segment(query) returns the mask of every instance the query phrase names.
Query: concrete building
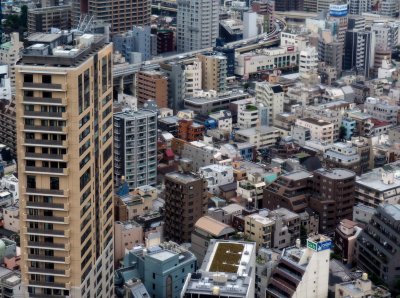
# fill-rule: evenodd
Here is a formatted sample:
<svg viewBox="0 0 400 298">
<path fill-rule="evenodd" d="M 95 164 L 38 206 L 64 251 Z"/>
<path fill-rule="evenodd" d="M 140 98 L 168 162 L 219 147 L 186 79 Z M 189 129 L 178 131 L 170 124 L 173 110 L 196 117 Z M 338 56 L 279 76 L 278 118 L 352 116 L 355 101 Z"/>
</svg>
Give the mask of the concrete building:
<svg viewBox="0 0 400 298">
<path fill-rule="evenodd" d="M 355 184 L 355 198 L 357 202 L 376 208 L 380 204 L 384 203 L 391 204 L 397 204 L 400 200 L 400 194 L 397 193 L 397 190 L 400 185 L 400 181 L 398 177 L 399 163 L 395 162 L 386 165 L 382 168 L 375 169 L 370 172 L 362 174 L 361 176 L 357 177 Z"/>
<path fill-rule="evenodd" d="M 335 298 L 349 297 L 358 298 L 369 297 L 367 296 L 374 297 L 378 297 L 387 298 L 391 297 L 390 292 L 386 289 L 382 287 L 377 287 L 372 284 L 371 280 L 368 279 L 368 274 L 364 273 L 361 278 L 357 279 L 354 281 L 350 281 L 339 283 L 335 285 Z"/>
<path fill-rule="evenodd" d="M 258 107 L 255 105 L 243 103 L 236 106 L 238 106 L 237 123 L 236 125 L 238 129 L 244 129 L 258 126 L 260 125 L 259 112 Z"/>
<path fill-rule="evenodd" d="M 135 221 L 131 220 L 132 221 L 116 221 L 114 225 L 114 256 L 116 263 L 125 257 L 126 250 L 131 250 L 135 247 L 139 245 L 144 243 L 144 239 L 143 230 L 142 226 Z"/>
<path fill-rule="evenodd" d="M 3 227 L 8 230 L 12 231 L 16 233 L 20 233 L 20 223 L 19 208 L 15 206 L 9 206 L 3 209 Z"/>
<path fill-rule="evenodd" d="M 213 147 L 201 142 L 194 141 L 189 143 L 185 143 L 181 155 L 182 158 L 187 159 L 191 162 L 192 170 L 197 171 L 202 167 L 217 163 L 219 152 L 216 148 Z"/>
<path fill-rule="evenodd" d="M 299 65 L 299 73 L 301 78 L 309 78 L 311 74 L 312 75 L 313 75 L 317 74 L 318 68 L 318 54 L 319 56 L 317 49 L 314 47 L 309 47 L 299 52 L 301 53 L 300 54 Z"/>
<path fill-rule="evenodd" d="M 272 71 L 276 69 L 292 69 L 298 66 L 299 60 L 299 51 L 293 46 L 283 46 L 275 48 L 265 49 L 258 52 L 252 52 L 241 54 L 236 56 L 235 61 L 235 75 L 243 76 L 245 79 L 263 72 L 267 73 Z"/>
<path fill-rule="evenodd" d="M 349 3 L 349 14 L 354 15 L 362 15 L 363 13 L 370 12 L 371 10 L 371 0 L 350 0 Z"/>
<path fill-rule="evenodd" d="M 348 4 L 346 4 L 337 2 L 333 4 L 329 4 L 329 21 L 333 22 L 336 26 L 335 25 L 336 36 L 336 40 L 343 45 L 344 45 L 347 29 L 348 31 Z"/>
<path fill-rule="evenodd" d="M 178 122 L 178 138 L 189 142 L 202 140 L 204 135 L 205 129 L 204 125 L 197 123 L 190 119 L 180 119 Z"/>
<path fill-rule="evenodd" d="M 260 249 L 261 247 L 265 247 L 269 248 L 273 247 L 273 233 L 275 221 L 261 214 L 256 213 L 245 216 L 244 221 L 245 221 L 244 230 L 244 234 L 250 241 L 254 241 L 257 245 L 257 249 Z"/>
<path fill-rule="evenodd" d="M 385 101 L 378 98 L 368 97 L 365 102 L 364 105 L 365 112 L 369 114 L 373 117 L 381 121 L 389 122 L 391 124 L 395 126 L 397 125 L 400 113 L 400 107 L 396 105 L 393 105 Z"/>
<path fill-rule="evenodd" d="M 255 244 L 251 242 L 222 240 L 211 240 L 209 248 L 199 271 L 188 275 L 183 288 L 181 298 L 210 297 L 217 295 L 222 298 L 234 297 L 241 298 L 251 298 L 255 297 L 255 273 L 256 251 Z"/>
<path fill-rule="evenodd" d="M 218 36 L 219 20 L 219 1 L 215 0 L 205 0 L 201 1 L 187 0 L 177 1 L 178 6 L 177 9 L 178 12 L 177 17 L 177 34 L 176 32 L 177 48 L 177 52 L 188 52 L 216 46 L 216 40 Z M 192 18 L 192 16 L 196 16 L 196 18 Z"/>
<path fill-rule="evenodd" d="M 377 207 L 376 211 L 366 229 L 362 231 L 357 240 L 356 251 L 357 265 L 371 274 L 375 274 L 379 278 L 393 291 L 396 287 L 396 283 L 398 279 L 396 275 L 398 263 L 394 261 L 400 258 L 399 236 L 398 232 L 400 220 L 400 204 L 383 204 Z"/>
<path fill-rule="evenodd" d="M 331 148 L 326 151 L 324 155 L 324 159 L 326 167 L 331 168 L 343 168 L 348 169 L 354 172 L 358 175 L 360 175 L 362 171 L 361 170 L 361 156 L 357 153 L 357 148 L 353 147 L 351 143 L 343 143 L 339 142 L 333 144 Z"/>
<path fill-rule="evenodd" d="M 131 64 L 144 62 L 151 59 L 151 26 L 135 26 L 128 31 L 118 34 L 113 35 L 113 40 L 114 50 L 122 54 L 123 57 L 125 57 L 126 61 Z M 141 57 L 139 61 L 135 59 L 137 53 L 139 53 Z"/>
<path fill-rule="evenodd" d="M 121 188 L 124 189 L 126 185 L 122 185 L 117 192 L 115 206 L 115 216 L 116 220 L 121 221 L 127 221 L 132 220 L 139 216 L 142 216 L 146 214 L 151 212 L 153 208 L 153 204 L 158 197 L 157 190 L 156 188 L 148 185 L 141 186 L 128 193 L 121 193 Z M 128 192 L 128 189 L 125 190 Z"/>
<path fill-rule="evenodd" d="M 219 195 L 220 191 L 219 186 L 231 183 L 234 181 L 233 173 L 233 169 L 231 166 L 227 166 L 223 165 L 214 164 L 199 168 L 199 172 L 202 177 L 207 180 L 207 190 L 210 194 Z"/>
<path fill-rule="evenodd" d="M 149 185 L 155 186 L 157 175 L 157 150 L 156 146 L 157 134 L 157 113 L 149 110 L 142 109 L 137 111 L 132 110 L 120 112 L 114 114 L 114 177 L 115 185 L 120 186 L 122 177 L 128 184 L 129 189 L 133 189 L 140 186 Z"/>
<path fill-rule="evenodd" d="M 11 34 L 11 41 L 7 42 L 0 45 L 0 63 L 9 65 L 9 71 L 8 76 L 11 80 L 12 91 L 15 87 L 15 78 L 16 80 L 15 66 L 16 62 L 21 58 L 21 54 L 24 47 L 23 42 L 19 38 L 19 33 L 15 32 Z"/>
<path fill-rule="evenodd" d="M 283 113 L 284 105 L 284 91 L 281 85 L 268 83 L 269 82 L 257 82 L 255 90 L 256 94 L 256 102 L 262 104 L 267 110 L 267 125 L 271 126 L 271 125 L 275 124 L 275 119 L 278 114 Z"/>
<path fill-rule="evenodd" d="M 213 91 L 206 92 L 200 91 L 194 92 L 193 97 L 185 98 L 184 103 L 184 107 L 187 109 L 193 110 L 194 112 L 199 114 L 206 115 L 213 112 L 229 109 L 231 103 L 240 100 L 250 98 L 250 94 L 241 90 L 233 90 L 231 91 L 227 91 L 222 93 L 218 93 Z"/>
<path fill-rule="evenodd" d="M 203 75 L 202 63 L 200 60 L 196 59 L 192 64 L 189 64 L 185 65 L 185 97 L 192 97 L 195 93 L 196 90 L 201 90 L 203 86 L 202 79 L 203 79 Z"/>
<path fill-rule="evenodd" d="M 157 54 L 160 54 L 172 52 L 175 50 L 174 33 L 172 30 L 163 29 L 165 30 L 157 30 Z"/>
<path fill-rule="evenodd" d="M 67 30 L 71 28 L 71 5 L 62 5 L 58 6 L 29 9 L 28 12 L 28 33 L 30 34 L 38 32 L 50 32 L 51 28 L 56 28 L 62 30 Z"/>
<path fill-rule="evenodd" d="M 335 230 L 334 245 L 334 249 L 337 254 L 340 255 L 341 259 L 344 264 L 353 264 L 355 261 L 354 255 L 355 253 L 355 245 L 358 237 L 362 230 L 357 223 L 348 219 L 342 219 L 338 225 Z"/>
<path fill-rule="evenodd" d="M 345 45 L 344 66 L 344 70 L 356 70 L 357 74 L 362 75 L 366 77 L 370 77 L 371 59 L 374 53 L 371 53 L 372 33 L 368 31 L 353 30 L 349 30 L 346 32 Z"/>
<path fill-rule="evenodd" d="M 337 72 L 337 76 L 339 77 L 342 71 L 343 59 L 343 44 L 334 40 L 333 36 L 330 32 L 322 31 L 321 35 L 318 41 L 318 59 L 326 63 L 327 65 L 335 68 Z"/>
<path fill-rule="evenodd" d="M 295 125 L 298 126 L 305 127 L 303 128 L 309 129 L 310 133 L 311 140 L 315 140 L 324 141 L 331 143 L 333 143 L 333 136 L 334 124 L 330 122 L 325 121 L 321 119 L 313 118 L 304 118 L 302 119 L 297 119 Z"/>
<path fill-rule="evenodd" d="M 220 111 L 209 115 L 209 117 L 217 122 L 217 127 L 219 130 L 229 132 L 229 133 L 232 132 L 232 113 L 228 110 L 222 110 Z"/>
<path fill-rule="evenodd" d="M 165 242 L 158 245 L 145 248 L 139 246 L 128 252 L 123 261 L 123 268 L 116 271 L 115 276 L 116 287 L 119 287 L 120 280 L 127 276 L 142 280 L 150 297 L 164 298 L 173 297 L 179 297 L 185 283 L 185 279 L 187 275 L 195 271 L 196 267 L 196 259 L 194 255 L 184 247 L 172 242 Z M 138 296 L 142 298 L 147 296 Z"/>
<path fill-rule="evenodd" d="M 243 39 L 246 39 L 254 37 L 258 34 L 257 21 L 257 12 L 245 12 L 243 16 Z"/>
<path fill-rule="evenodd" d="M 157 105 L 158 108 L 168 108 L 168 78 L 162 72 L 156 71 L 141 71 L 137 73 L 136 88 L 136 94 L 138 101 L 139 105 L 143 106 L 148 99 L 153 99 Z"/>
<path fill-rule="evenodd" d="M 227 239 L 236 232 L 232 227 L 213 218 L 209 216 L 203 216 L 195 223 L 194 230 L 191 235 L 191 250 L 196 257 L 198 264 L 202 264 L 204 258 L 207 252 L 209 246 L 212 239 Z"/>
<path fill-rule="evenodd" d="M 236 191 L 237 195 L 244 199 L 256 209 L 260 209 L 262 206 L 263 192 L 263 188 L 264 190 L 266 184 L 263 177 L 260 173 L 255 172 L 253 173 L 249 172 L 246 178 L 237 182 L 237 187 Z"/>
<path fill-rule="evenodd" d="M 151 17 L 151 0 L 134 0 L 112 1 L 112 2 L 100 0 L 88 1 L 90 0 L 71 0 L 72 8 L 73 27 L 76 28 L 85 15 L 93 16 L 94 19 L 111 25 L 112 32 L 117 33 L 122 33 L 132 29 L 133 26 L 143 26 L 150 25 Z"/>
<path fill-rule="evenodd" d="M 207 184 L 206 180 L 195 174 L 188 172 L 174 172 L 165 175 L 165 232 L 167 238 L 181 243 L 186 242 L 190 242 L 192 233 L 194 229 L 194 225 L 200 217 L 206 214 L 207 201 L 206 190 Z"/>
<path fill-rule="evenodd" d="M 313 172 L 312 187 L 313 191 L 310 199 L 309 200 L 309 207 L 316 211 L 319 215 L 319 232 L 324 233 L 333 232 L 340 220 L 345 219 L 351 219 L 352 217 L 354 201 L 354 188 L 356 175 L 352 171 L 344 169 L 320 169 Z"/>
<path fill-rule="evenodd" d="M 186 95 L 186 86 L 185 79 L 186 81 L 185 70 L 185 64 L 178 62 L 172 62 L 168 63 L 160 63 L 160 68 L 163 73 L 167 76 L 168 80 L 168 107 L 172 109 L 176 112 L 184 107 L 184 99 Z"/>
<path fill-rule="evenodd" d="M 263 198 L 263 207 L 272 210 L 282 207 L 297 213 L 304 212 L 308 204 L 309 183 L 312 178 L 312 173 L 305 171 L 297 171 L 279 176 L 275 181 L 270 184 L 264 189 Z"/>
<path fill-rule="evenodd" d="M 239 141 L 247 142 L 252 144 L 258 149 L 264 148 L 272 146 L 277 143 L 277 139 L 281 136 L 281 132 L 278 128 L 263 126 L 255 127 L 237 131 L 235 134 L 235 139 Z"/>
<path fill-rule="evenodd" d="M 27 160 L 18 164 L 21 228 L 21 257 L 22 291 L 25 297 L 49 295 L 53 297 L 79 296 L 111 297 L 114 289 L 109 285 L 113 283 L 113 222 L 114 218 L 113 163 L 113 112 L 112 45 L 105 42 L 105 36 L 86 34 L 75 40 L 71 33 L 63 32 L 59 34 L 36 34 L 27 39 L 28 46 L 16 67 L 16 77 L 17 119 L 25 119 L 17 122 L 18 140 L 18 160 Z M 63 43 L 69 39 L 69 44 Z"/>
<path fill-rule="evenodd" d="M 272 272 L 272 276 L 266 291 L 266 298 L 291 297 L 311 297 L 316 298 L 328 296 L 329 263 L 330 261 L 330 249 L 333 243 L 330 239 L 320 235 L 316 235 L 307 239 L 307 247 L 300 247 L 300 242 L 294 247 L 287 248 L 283 250 L 282 255 L 277 265 Z"/>
<path fill-rule="evenodd" d="M 15 99 L 14 97 L 9 101 L 0 99 L 0 143 L 6 146 L 11 149 L 11 153 L 15 158 L 17 151 L 17 142 L 16 133 L 17 135 L 16 126 L 16 110 Z"/>
<path fill-rule="evenodd" d="M 202 77 L 201 81 L 202 85 L 202 89 L 206 91 L 213 90 L 218 92 L 222 92 L 226 91 L 227 62 L 227 58 L 222 53 L 214 52 L 210 52 L 212 53 L 198 54 L 197 58 L 201 64 Z"/>
</svg>

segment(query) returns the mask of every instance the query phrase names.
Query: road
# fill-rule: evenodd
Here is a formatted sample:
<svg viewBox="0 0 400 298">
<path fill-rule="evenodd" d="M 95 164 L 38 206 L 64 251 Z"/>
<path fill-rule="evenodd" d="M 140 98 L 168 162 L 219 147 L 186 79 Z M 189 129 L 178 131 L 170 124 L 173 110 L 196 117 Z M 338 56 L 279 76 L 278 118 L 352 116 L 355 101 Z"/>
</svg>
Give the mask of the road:
<svg viewBox="0 0 400 298">
<path fill-rule="evenodd" d="M 124 64 L 120 65 L 116 64 L 113 68 L 113 78 L 117 79 L 122 77 L 131 75 L 141 70 L 149 70 L 157 68 L 159 63 L 170 61 L 176 59 L 181 59 L 193 57 L 197 54 L 208 52 L 214 49 L 211 47 L 199 50 L 178 54 L 160 58 L 157 58 L 140 63 L 136 64 Z M 223 46 L 226 48 L 234 48 L 240 52 L 249 47 L 249 51 L 257 45 L 260 47 L 265 46 L 269 46 L 272 41 L 276 40 L 279 36 L 280 32 L 286 28 L 286 23 L 281 19 L 277 18 L 276 21 L 274 30 L 270 33 L 266 33 L 250 38 L 238 41 L 228 43 Z"/>
</svg>

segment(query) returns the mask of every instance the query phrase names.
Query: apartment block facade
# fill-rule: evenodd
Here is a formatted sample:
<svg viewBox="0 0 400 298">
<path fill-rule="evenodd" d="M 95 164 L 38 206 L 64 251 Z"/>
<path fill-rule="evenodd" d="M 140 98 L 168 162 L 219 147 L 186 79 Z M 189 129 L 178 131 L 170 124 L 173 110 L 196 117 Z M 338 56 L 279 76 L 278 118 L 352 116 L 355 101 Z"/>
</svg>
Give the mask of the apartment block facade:
<svg viewBox="0 0 400 298">
<path fill-rule="evenodd" d="M 105 42 L 104 36 L 94 35 L 84 35 L 74 41 L 78 46 L 65 42 L 74 38 L 71 32 L 58 34 L 41 34 L 29 39 L 29 44 L 16 67 L 17 113 L 17 131 L 18 171 L 21 217 L 21 272 L 24 297 L 111 297 L 113 292 L 113 205 L 113 125 L 112 111 L 113 107 L 112 92 L 112 45 Z M 68 56 L 62 55 L 65 51 L 69 52 Z"/>
<path fill-rule="evenodd" d="M 158 108 L 168 108 L 168 79 L 162 72 L 152 71 L 140 71 L 137 75 L 136 90 L 138 102 L 139 105 L 143 105 L 147 100 L 152 99 L 156 102 Z"/>
</svg>

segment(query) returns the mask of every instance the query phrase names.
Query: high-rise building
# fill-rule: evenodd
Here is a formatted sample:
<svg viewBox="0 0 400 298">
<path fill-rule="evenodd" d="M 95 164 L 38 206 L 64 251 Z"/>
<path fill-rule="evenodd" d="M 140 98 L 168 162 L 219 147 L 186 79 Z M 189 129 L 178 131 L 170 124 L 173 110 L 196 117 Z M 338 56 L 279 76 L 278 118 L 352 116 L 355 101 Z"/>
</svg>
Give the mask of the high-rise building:
<svg viewBox="0 0 400 298">
<path fill-rule="evenodd" d="M 318 52 L 316 48 L 314 47 L 308 47 L 300 52 L 299 67 L 299 73 L 302 78 L 307 78 L 311 76 L 309 75 L 313 75 L 317 74 L 318 66 Z"/>
<path fill-rule="evenodd" d="M 28 33 L 32 34 L 36 32 L 50 32 L 51 28 L 56 28 L 62 30 L 66 30 L 71 28 L 71 5 L 64 5 L 60 6 L 55 6 L 40 8 L 28 9 Z"/>
<path fill-rule="evenodd" d="M 337 168 L 335 169 L 324 169 L 322 168 L 313 172 L 312 185 L 312 194 L 309 200 L 309 207 L 316 211 L 319 215 L 319 231 L 323 233 L 329 232 L 333 232 L 340 220 L 345 219 L 351 219 L 353 209 L 354 201 L 355 180 L 356 174 L 350 170 Z"/>
<path fill-rule="evenodd" d="M 275 11 L 301 11 L 303 10 L 304 0 L 283 0 L 279 1 L 275 1 Z"/>
<path fill-rule="evenodd" d="M 336 41 L 342 44 L 342 47 L 344 47 L 345 38 L 348 25 L 348 8 L 347 4 L 330 4 L 329 7 L 329 20 L 335 22 L 337 25 Z"/>
<path fill-rule="evenodd" d="M 21 272 L 24 297 L 113 297 L 113 222 L 114 218 L 113 187 L 113 112 L 112 45 L 105 42 L 106 36 L 86 34 L 74 40 L 73 33 L 64 32 L 59 34 L 38 34 L 28 39 L 29 44 L 16 67 L 16 96 L 18 141 L 17 145 L 21 227 Z"/>
<path fill-rule="evenodd" d="M 15 87 L 15 66 L 16 62 L 20 59 L 22 50 L 24 48 L 23 43 L 19 38 L 19 33 L 13 32 L 11 35 L 11 41 L 7 42 L 0 45 L 0 63 L 9 65 L 9 70 L 8 68 L 9 73 L 8 75 L 11 80 L 11 86 L 13 90 Z"/>
<path fill-rule="evenodd" d="M 165 177 L 165 208 L 166 212 L 165 217 L 165 234 L 168 239 L 181 243 L 187 242 L 191 242 L 191 235 L 194 230 L 194 226 L 198 219 L 204 215 L 205 215 L 207 207 L 207 181 L 200 176 L 187 171 L 180 172 L 168 173 Z"/>
<path fill-rule="evenodd" d="M 369 31 L 350 30 L 346 32 L 345 48 L 344 63 L 344 70 L 356 70 L 358 74 L 363 75 L 369 78 L 370 71 L 371 47 L 372 37 L 372 33 Z"/>
<path fill-rule="evenodd" d="M 121 0 L 117 1 L 101 0 L 72 0 L 72 11 L 73 25 L 75 28 L 83 17 L 83 15 L 91 15 L 95 20 L 102 21 L 111 25 L 111 30 L 115 33 L 122 33 L 132 29 L 133 26 L 143 26 L 150 25 L 151 11 L 151 0 Z"/>
<path fill-rule="evenodd" d="M 168 78 L 162 72 L 156 71 L 141 71 L 137 73 L 136 91 L 136 95 L 138 100 L 138 104 L 142 106 L 148 100 L 153 99 L 159 108 L 166 108 L 168 105 L 167 101 L 168 99 Z"/>
<path fill-rule="evenodd" d="M 369 12 L 371 11 L 371 0 L 349 0 L 349 13 L 352 15 L 362 15 L 362 13 Z"/>
<path fill-rule="evenodd" d="M 284 92 L 282 86 L 277 84 L 272 84 L 268 82 L 256 82 L 256 102 L 263 105 L 268 110 L 266 120 L 269 125 L 273 125 L 275 117 L 279 114 L 283 112 L 283 108 Z"/>
<path fill-rule="evenodd" d="M 303 10 L 307 12 L 312 12 L 316 13 L 317 11 L 317 2 L 319 1 L 313 0 L 304 0 L 303 5 Z"/>
<path fill-rule="evenodd" d="M 215 46 L 219 28 L 219 0 L 178 0 L 177 15 L 177 52 L 187 52 Z"/>
<path fill-rule="evenodd" d="M 114 114 L 114 165 L 115 185 L 118 186 L 122 183 L 122 176 L 128 184 L 130 190 L 141 186 L 148 185 L 156 186 L 157 170 L 157 150 L 156 146 L 157 134 L 157 113 L 150 110 L 142 109 L 137 111 L 130 110 L 117 113 Z"/>
<path fill-rule="evenodd" d="M 383 281 L 388 285 L 390 290 L 394 290 L 398 285 L 398 279 L 397 275 L 399 265 L 397 261 L 400 257 L 399 231 L 400 223 L 400 204 L 383 204 L 377 207 L 376 211 L 367 227 L 361 233 L 357 239 L 356 252 L 357 265 L 365 270 L 369 273 L 376 275 L 379 279 Z"/>
<path fill-rule="evenodd" d="M 343 45 L 339 42 L 335 41 L 332 36 L 329 32 L 323 32 L 320 37 L 318 43 L 318 59 L 324 62 L 330 66 L 335 67 L 335 68 L 339 77 L 342 71 L 343 57 Z"/>
<path fill-rule="evenodd" d="M 201 63 L 202 69 L 202 89 L 206 91 L 213 90 L 218 92 L 222 92 L 226 91 L 227 62 L 227 58 L 222 53 L 214 52 L 209 53 L 205 53 L 197 55 L 197 57 Z"/>
</svg>

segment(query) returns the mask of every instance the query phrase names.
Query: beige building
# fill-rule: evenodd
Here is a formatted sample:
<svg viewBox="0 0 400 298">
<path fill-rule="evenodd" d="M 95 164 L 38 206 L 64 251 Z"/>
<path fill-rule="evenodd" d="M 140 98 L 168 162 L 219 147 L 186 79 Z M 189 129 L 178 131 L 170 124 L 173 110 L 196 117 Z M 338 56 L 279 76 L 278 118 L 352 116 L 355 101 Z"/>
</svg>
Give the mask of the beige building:
<svg viewBox="0 0 400 298">
<path fill-rule="evenodd" d="M 281 135 L 281 131 L 274 127 L 262 126 L 258 126 L 260 127 L 256 127 L 240 130 L 235 133 L 235 139 L 240 141 L 247 142 L 253 145 L 258 149 L 272 146 L 276 144 L 277 140 Z"/>
<path fill-rule="evenodd" d="M 272 247 L 272 237 L 274 226 L 274 221 L 266 217 L 259 214 L 252 214 L 245 217 L 245 229 L 244 233 L 248 240 L 253 241 L 257 243 L 257 249 L 263 246 L 268 247 Z"/>
<path fill-rule="evenodd" d="M 196 90 L 201 90 L 202 88 L 202 63 L 197 59 L 191 64 L 185 65 L 185 86 L 186 90 L 185 95 L 187 97 L 193 97 Z"/>
<path fill-rule="evenodd" d="M 387 298 L 391 297 L 390 291 L 382 287 L 377 287 L 372 284 L 371 280 L 368 279 L 368 274 L 364 273 L 361 278 L 354 281 L 350 281 L 336 284 L 335 287 L 335 298 L 341 298 L 350 297 L 354 298 L 375 297 Z"/>
<path fill-rule="evenodd" d="M 168 106 L 167 99 L 168 101 L 168 79 L 164 73 L 156 71 L 141 71 L 137 73 L 136 91 L 136 95 L 138 100 L 138 104 L 142 106 L 147 100 L 152 99 L 156 102 L 158 108 L 167 108 Z"/>
<path fill-rule="evenodd" d="M 218 92 L 222 92 L 226 91 L 227 62 L 227 58 L 223 54 L 219 53 L 213 53 L 200 54 L 196 56 L 201 63 L 202 71 L 202 89 L 206 91 L 213 90 Z"/>
<path fill-rule="evenodd" d="M 296 126 L 300 126 L 306 128 L 310 130 L 311 140 L 318 141 L 333 143 L 334 128 L 334 124 L 320 119 L 314 118 L 303 118 L 301 119 L 297 119 L 295 124 Z"/>
<path fill-rule="evenodd" d="M 117 262 L 122 259 L 125 255 L 125 250 L 130 250 L 134 247 L 144 243 L 143 229 L 141 225 L 134 221 L 124 221 L 126 222 L 116 221 L 114 227 L 115 231 L 114 240 L 115 246 L 114 250 L 114 254 L 115 262 Z"/>
<path fill-rule="evenodd" d="M 3 217 L 4 229 L 5 229 L 18 233 L 20 232 L 20 225 L 19 208 L 14 206 L 10 206 L 8 207 L 3 209 Z"/>
<path fill-rule="evenodd" d="M 21 216 L 21 261 L 22 291 L 25 297 L 113 297 L 113 237 L 114 233 L 113 170 L 113 114 L 112 45 L 106 43 L 105 36 L 86 34 L 73 40 L 71 33 L 64 32 L 60 34 L 38 34 L 28 39 L 28 45 L 22 58 L 16 66 L 17 118 L 17 133 L 18 172 Z M 65 45 L 66 40 L 72 41 Z"/>
<path fill-rule="evenodd" d="M 152 211 L 153 207 L 153 203 L 157 198 L 157 189 L 151 186 L 146 185 L 137 188 L 131 192 L 126 196 L 116 198 L 116 209 L 115 207 L 116 215 L 116 219 L 122 221 L 132 220 L 137 216 L 142 216 Z"/>
<path fill-rule="evenodd" d="M 62 30 L 66 30 L 71 28 L 71 5 L 62 5 L 60 6 L 55 6 L 39 8 L 31 9 L 28 10 L 28 33 L 30 34 L 38 32 L 50 32 L 51 28 L 57 28 Z"/>
</svg>

